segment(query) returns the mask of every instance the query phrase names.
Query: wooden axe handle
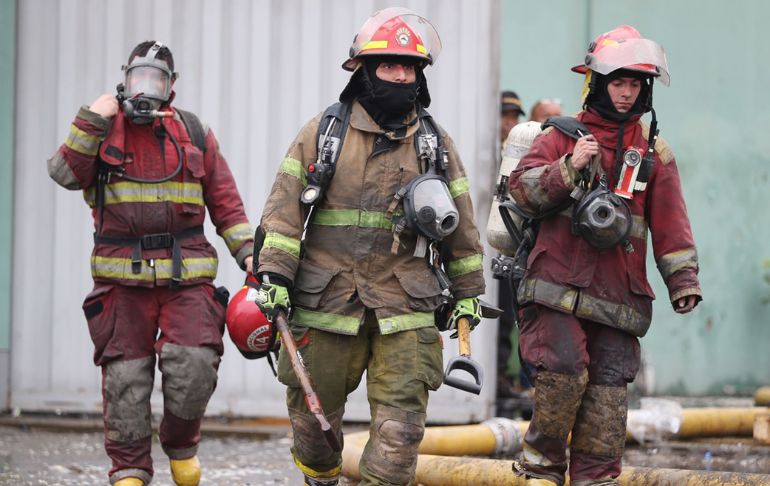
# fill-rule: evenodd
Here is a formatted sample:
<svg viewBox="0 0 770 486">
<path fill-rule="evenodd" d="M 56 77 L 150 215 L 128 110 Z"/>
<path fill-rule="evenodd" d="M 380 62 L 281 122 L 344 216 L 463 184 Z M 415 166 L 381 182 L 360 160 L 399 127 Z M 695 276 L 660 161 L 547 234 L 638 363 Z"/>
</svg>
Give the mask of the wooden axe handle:
<svg viewBox="0 0 770 486">
<path fill-rule="evenodd" d="M 457 333 L 458 331 L 459 354 L 461 355 L 470 357 L 471 353 L 470 334 L 470 324 L 469 320 L 465 317 L 461 317 L 458 321 L 458 326 Z"/>
</svg>

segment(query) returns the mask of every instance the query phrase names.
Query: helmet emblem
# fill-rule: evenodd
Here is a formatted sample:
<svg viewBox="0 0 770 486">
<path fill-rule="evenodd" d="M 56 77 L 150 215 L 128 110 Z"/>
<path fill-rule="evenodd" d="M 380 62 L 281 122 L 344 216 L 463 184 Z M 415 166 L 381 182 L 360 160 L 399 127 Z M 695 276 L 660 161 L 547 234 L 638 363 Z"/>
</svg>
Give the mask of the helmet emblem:
<svg viewBox="0 0 770 486">
<path fill-rule="evenodd" d="M 400 46 L 404 46 L 408 45 L 410 41 L 411 35 L 410 31 L 406 27 L 402 27 L 397 30 L 396 35 L 396 41 Z"/>
</svg>

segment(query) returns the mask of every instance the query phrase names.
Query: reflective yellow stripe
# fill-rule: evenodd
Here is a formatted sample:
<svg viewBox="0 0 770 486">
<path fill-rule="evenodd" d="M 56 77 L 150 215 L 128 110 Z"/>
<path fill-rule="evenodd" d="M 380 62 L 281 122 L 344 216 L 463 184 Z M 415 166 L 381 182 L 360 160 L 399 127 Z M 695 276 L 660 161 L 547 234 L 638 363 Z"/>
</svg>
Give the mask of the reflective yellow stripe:
<svg viewBox="0 0 770 486">
<path fill-rule="evenodd" d="M 469 191 L 469 183 L 467 177 L 461 177 L 450 182 L 449 187 L 450 195 L 455 198 Z"/>
<path fill-rule="evenodd" d="M 231 226 L 222 233 L 222 236 L 227 246 L 231 253 L 238 249 L 242 245 L 244 241 L 251 239 L 254 233 L 249 223 L 242 223 Z"/>
<path fill-rule="evenodd" d="M 294 461 L 297 466 L 301 471 L 305 475 L 316 478 L 333 478 L 339 475 L 341 471 L 341 466 L 337 466 L 327 471 L 321 471 L 315 470 L 305 465 L 295 456 Z"/>
<path fill-rule="evenodd" d="M 142 261 L 141 272 L 135 275 L 132 271 L 132 260 L 128 258 L 121 258 L 94 256 L 91 259 L 92 277 L 98 277 L 128 280 L 149 281 L 164 279 L 170 279 L 172 274 L 172 259 L 155 259 L 153 269 L 146 260 Z M 182 270 L 181 279 L 186 280 L 196 278 L 215 278 L 217 273 L 217 258 L 183 258 L 182 263 Z"/>
<path fill-rule="evenodd" d="M 386 40 L 381 40 L 377 41 L 369 41 L 366 45 L 365 43 L 364 47 L 360 50 L 363 51 L 370 49 L 383 49 L 388 47 L 388 41 Z"/>
<path fill-rule="evenodd" d="M 70 132 L 64 143 L 67 147 L 81 154 L 92 156 L 97 154 L 99 146 L 101 142 L 101 137 L 90 134 L 78 128 L 76 125 L 72 124 L 70 128 Z"/>
<path fill-rule="evenodd" d="M 355 209 L 336 210 L 332 209 L 322 209 L 317 212 L 313 220 L 313 224 L 328 226 L 357 226 L 367 228 L 378 228 L 392 230 L 393 225 L 384 212 L 370 211 Z"/>
<path fill-rule="evenodd" d="M 357 335 L 360 324 L 360 318 L 336 314 L 313 311 L 295 307 L 292 314 L 292 323 L 317 329 L 327 330 L 350 335 Z"/>
<path fill-rule="evenodd" d="M 387 317 L 378 320 L 381 334 L 386 335 L 408 330 L 434 326 L 435 324 L 435 316 L 433 312 L 415 312 L 413 313 L 405 314 Z"/>
<path fill-rule="evenodd" d="M 263 245 L 263 249 L 274 248 L 285 252 L 297 258 L 300 256 L 300 240 L 296 239 L 274 232 L 267 232 L 265 238 Z"/>
<path fill-rule="evenodd" d="M 205 206 L 202 185 L 196 182 L 185 183 L 169 181 L 164 183 L 150 184 L 131 182 L 121 182 L 105 185 L 105 205 L 125 203 L 151 203 L 162 202 L 185 203 Z M 86 201 L 92 208 L 95 204 L 95 187 L 90 187 L 83 195 Z"/>
<path fill-rule="evenodd" d="M 473 255 L 449 262 L 446 264 L 448 277 L 452 278 L 483 269 L 483 255 L 479 254 Z"/>
<path fill-rule="evenodd" d="M 427 49 L 421 44 L 416 44 L 416 50 L 422 54 L 428 55 L 427 54 Z"/>
<path fill-rule="evenodd" d="M 292 323 L 312 328 L 319 329 L 350 335 L 357 335 L 360 325 L 360 318 L 351 316 L 307 310 L 295 306 L 292 316 Z M 386 335 L 404 331 L 433 326 L 435 323 L 434 312 L 415 312 L 406 314 L 380 318 L 378 322 L 381 334 Z"/>
<path fill-rule="evenodd" d="M 283 160 L 279 168 L 279 173 L 284 173 L 291 176 L 295 177 L 300 180 L 303 188 L 307 186 L 307 179 L 305 169 L 302 163 L 298 160 L 290 157 L 283 158 Z"/>
</svg>

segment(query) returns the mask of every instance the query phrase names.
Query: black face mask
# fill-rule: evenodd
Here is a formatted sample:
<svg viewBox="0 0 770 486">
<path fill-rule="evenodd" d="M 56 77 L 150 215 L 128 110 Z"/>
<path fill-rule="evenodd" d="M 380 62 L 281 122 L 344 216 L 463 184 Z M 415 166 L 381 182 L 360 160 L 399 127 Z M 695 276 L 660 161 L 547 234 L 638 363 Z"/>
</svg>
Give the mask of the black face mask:
<svg viewBox="0 0 770 486">
<path fill-rule="evenodd" d="M 380 58 L 365 61 L 361 71 L 361 78 L 362 90 L 358 97 L 359 101 L 374 120 L 382 127 L 388 129 L 394 129 L 403 125 L 403 118 L 414 109 L 418 98 L 419 88 L 418 82 L 410 83 L 398 83 L 382 80 L 376 76 L 376 69 L 384 60 Z"/>
<path fill-rule="evenodd" d="M 594 84 L 586 100 L 585 104 L 600 114 L 604 118 L 617 122 L 623 122 L 636 115 L 644 114 L 652 109 L 652 84 L 646 75 L 634 71 L 626 70 L 616 70 L 608 75 L 604 75 L 594 72 Z M 609 95 L 607 87 L 612 80 L 622 77 L 631 77 L 639 79 L 642 84 L 640 92 L 633 106 L 625 113 L 621 113 L 616 110 L 612 101 Z"/>
<path fill-rule="evenodd" d="M 417 83 L 399 83 L 386 81 L 374 76 L 371 84 L 372 88 L 369 94 L 369 98 L 382 111 L 390 115 L 396 115 L 403 116 L 414 109 L 417 98 Z"/>
</svg>

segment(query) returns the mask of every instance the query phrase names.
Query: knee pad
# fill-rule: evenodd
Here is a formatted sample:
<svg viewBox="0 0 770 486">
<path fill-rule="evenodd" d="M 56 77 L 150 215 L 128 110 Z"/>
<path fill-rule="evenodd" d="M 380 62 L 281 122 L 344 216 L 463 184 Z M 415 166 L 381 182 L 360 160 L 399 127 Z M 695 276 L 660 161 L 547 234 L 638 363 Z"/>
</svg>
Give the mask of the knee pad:
<svg viewBox="0 0 770 486">
<path fill-rule="evenodd" d="M 417 450 L 424 434 L 426 414 L 418 412 L 412 412 L 384 405 L 377 405 L 374 410 L 374 415 L 372 425 L 370 429 L 370 438 L 362 455 L 361 468 L 376 477 L 394 484 L 407 484 L 413 479 L 417 461 Z"/>
<path fill-rule="evenodd" d="M 187 420 L 195 420 L 202 417 L 209 400 L 217 384 L 217 373 L 220 357 L 214 349 L 207 347 L 189 347 L 168 343 L 163 346 L 160 356 L 160 367 L 163 377 L 163 392 L 165 409 L 177 417 Z"/>
<path fill-rule="evenodd" d="M 572 437 L 571 450 L 586 454 L 616 458 L 622 456 L 626 440 L 627 403 L 627 390 L 625 386 L 621 387 L 596 385 L 590 384 L 586 389 L 577 417 Z"/>
<path fill-rule="evenodd" d="M 307 476 L 318 477 L 318 470 L 322 471 L 338 469 L 341 461 L 341 453 L 332 451 L 328 445 L 318 422 L 314 415 L 302 413 L 289 408 L 289 416 L 292 427 L 294 440 L 292 450 L 297 465 Z M 341 428 L 343 409 L 338 409 L 331 413 L 327 413 L 326 416 L 337 438 L 341 439 Z M 302 468 L 309 468 L 307 472 Z"/>
<path fill-rule="evenodd" d="M 155 361 L 153 355 L 145 358 L 123 361 L 112 361 L 104 366 L 104 376 L 105 422 L 107 439 L 119 442 L 127 442 L 148 437 L 152 434 L 151 423 L 150 400 L 154 378 L 154 367 Z"/>
</svg>

